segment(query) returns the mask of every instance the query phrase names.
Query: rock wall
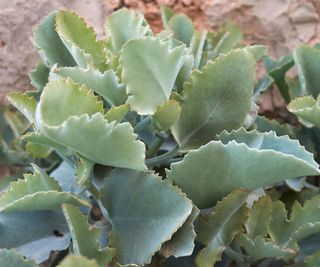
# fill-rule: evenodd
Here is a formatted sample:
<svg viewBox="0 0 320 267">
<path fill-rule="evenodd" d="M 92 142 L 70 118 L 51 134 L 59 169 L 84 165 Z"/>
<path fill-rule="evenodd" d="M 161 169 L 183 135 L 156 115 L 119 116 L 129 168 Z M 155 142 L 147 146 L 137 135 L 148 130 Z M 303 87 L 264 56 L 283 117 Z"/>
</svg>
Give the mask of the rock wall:
<svg viewBox="0 0 320 267">
<path fill-rule="evenodd" d="M 9 91 L 30 89 L 28 73 L 35 65 L 39 58 L 32 45 L 31 37 L 33 27 L 46 15 L 52 10 L 65 8 L 73 10 L 85 18 L 87 22 L 95 28 L 99 36 L 103 37 L 103 29 L 104 17 L 114 10 L 124 6 L 142 11 L 156 32 L 161 28 L 159 5 L 167 5 L 172 7 L 178 12 L 183 12 L 190 16 L 198 28 L 208 28 L 215 29 L 220 24 L 228 20 L 236 22 L 244 29 L 246 43 L 256 43 L 267 44 L 271 53 L 276 56 L 280 56 L 286 53 L 301 43 L 314 43 L 319 41 L 320 33 L 320 0 L 314 0 L 192 0 L 82 0 L 0 0 L 0 102 L 4 100 L 4 95 Z"/>
</svg>

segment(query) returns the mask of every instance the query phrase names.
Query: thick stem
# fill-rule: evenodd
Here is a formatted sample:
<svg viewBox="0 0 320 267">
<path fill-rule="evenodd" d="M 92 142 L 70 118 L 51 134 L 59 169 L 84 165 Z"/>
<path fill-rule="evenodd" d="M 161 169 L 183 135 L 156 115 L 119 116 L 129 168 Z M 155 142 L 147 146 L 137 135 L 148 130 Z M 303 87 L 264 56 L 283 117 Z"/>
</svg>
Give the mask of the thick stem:
<svg viewBox="0 0 320 267">
<path fill-rule="evenodd" d="M 174 149 L 168 152 L 156 157 L 149 159 L 146 160 L 146 164 L 149 168 L 153 168 L 152 167 L 168 163 L 168 162 L 179 154 L 179 146 L 176 146 Z"/>
</svg>

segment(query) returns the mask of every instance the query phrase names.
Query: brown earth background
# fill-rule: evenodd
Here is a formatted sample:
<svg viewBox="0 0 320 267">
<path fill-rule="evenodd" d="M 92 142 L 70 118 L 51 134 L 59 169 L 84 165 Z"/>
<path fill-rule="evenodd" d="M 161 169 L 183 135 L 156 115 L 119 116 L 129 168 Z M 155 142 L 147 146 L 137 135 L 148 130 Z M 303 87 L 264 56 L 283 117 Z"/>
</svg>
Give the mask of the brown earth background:
<svg viewBox="0 0 320 267">
<path fill-rule="evenodd" d="M 267 45 L 271 55 L 279 57 L 289 52 L 298 45 L 302 43 L 315 43 L 320 41 L 320 0 L 314 0 L 152 0 L 41 0 L 0 0 L 0 103 L 4 101 L 4 97 L 8 91 L 30 89 L 28 73 L 35 65 L 39 58 L 32 44 L 32 29 L 43 17 L 53 10 L 58 9 L 70 9 L 84 17 L 88 24 L 94 27 L 99 37 L 104 38 L 104 22 L 106 15 L 123 6 L 142 11 L 154 30 L 159 31 L 161 24 L 159 6 L 164 5 L 172 7 L 175 11 L 184 13 L 191 17 L 198 29 L 204 28 L 213 30 L 226 21 L 232 21 L 239 25 L 243 30 L 246 43 L 252 44 L 257 43 Z M 272 109 L 275 104 L 272 92 L 264 98 L 264 109 Z"/>
</svg>

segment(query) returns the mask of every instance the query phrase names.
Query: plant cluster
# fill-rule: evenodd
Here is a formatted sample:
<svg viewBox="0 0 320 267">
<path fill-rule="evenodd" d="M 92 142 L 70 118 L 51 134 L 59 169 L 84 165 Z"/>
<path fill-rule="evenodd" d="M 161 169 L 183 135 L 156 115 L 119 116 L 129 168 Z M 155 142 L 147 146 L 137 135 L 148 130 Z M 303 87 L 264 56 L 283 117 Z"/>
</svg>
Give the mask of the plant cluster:
<svg viewBox="0 0 320 267">
<path fill-rule="evenodd" d="M 48 266 L 72 267 L 135 266 L 196 266 L 200 267 L 221 266 L 320 266 L 320 202 L 318 180 L 314 177 L 319 175 L 320 127 L 320 47 L 301 46 L 291 55 L 275 60 L 268 56 L 266 47 L 259 45 L 243 46 L 241 30 L 229 23 L 213 33 L 195 30 L 190 19 L 167 8 L 162 8 L 164 31 L 153 33 L 143 15 L 124 9 L 116 11 L 106 18 L 106 39 L 98 40 L 93 30 L 77 15 L 66 10 L 50 13 L 35 29 L 33 41 L 42 60 L 30 74 L 31 83 L 36 90 L 23 93 L 11 93 L 8 97 L 10 103 L 24 115 L 25 119 L 13 112 L 5 116 L 8 125 L 1 122 L 1 129 L 5 129 L 2 143 L 0 158 L 20 167 L 25 173 L 22 180 L 14 176 L 5 180 L 0 200 L 0 265 L 8 267 L 32 267 L 46 261 Z M 280 123 L 258 114 L 260 95 L 276 85 L 288 106 L 288 110 L 298 118 L 294 123 Z M 257 62 L 265 68 L 264 76 L 257 78 Z M 297 71 L 297 77 L 287 76 L 287 71 L 294 67 Z M 25 145 L 28 155 L 22 150 Z M 31 162 L 33 172 L 28 169 Z"/>
</svg>

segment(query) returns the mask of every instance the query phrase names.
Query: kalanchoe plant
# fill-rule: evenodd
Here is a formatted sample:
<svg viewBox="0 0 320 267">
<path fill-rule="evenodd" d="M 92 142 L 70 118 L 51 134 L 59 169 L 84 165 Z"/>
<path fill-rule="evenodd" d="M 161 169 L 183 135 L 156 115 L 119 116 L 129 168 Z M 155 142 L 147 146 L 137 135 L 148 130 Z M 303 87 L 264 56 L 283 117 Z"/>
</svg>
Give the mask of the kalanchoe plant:
<svg viewBox="0 0 320 267">
<path fill-rule="evenodd" d="M 164 31 L 155 34 L 141 14 L 124 9 L 118 10 L 106 18 L 106 39 L 98 41 L 92 28 L 73 12 L 61 11 L 50 13 L 35 30 L 33 40 L 42 60 L 30 74 L 31 83 L 37 90 L 24 93 L 11 93 L 7 98 L 29 121 L 29 130 L 21 132 L 20 142 L 26 143 L 30 153 L 36 156 L 45 151 L 60 158 L 58 165 L 45 170 L 32 163 L 34 173 L 25 173 L 24 178 L 12 183 L 0 198 L 0 265 L 11 267 L 35 266 L 46 260 L 49 266 L 73 267 L 78 266 L 98 267 L 107 266 L 279 266 L 313 266 L 320 261 L 320 204 L 317 183 L 305 177 L 319 175 L 319 167 L 314 158 L 319 146 L 319 131 L 315 128 L 311 131 L 304 127 L 278 123 L 257 115 L 259 96 L 274 85 L 278 86 L 286 102 L 297 96 L 304 96 L 291 102 L 288 109 L 297 115 L 304 126 L 320 126 L 318 100 L 312 99 L 318 97 L 320 52 L 319 48 L 300 47 L 296 51 L 294 57 L 288 56 L 278 61 L 269 58 L 263 45 L 243 46 L 241 31 L 230 23 L 214 33 L 196 30 L 189 18 L 181 14 L 175 15 L 169 8 L 162 8 Z M 256 79 L 256 62 L 264 60 L 266 75 L 260 79 Z M 286 73 L 296 63 L 300 81 L 286 77 Z"/>
</svg>

